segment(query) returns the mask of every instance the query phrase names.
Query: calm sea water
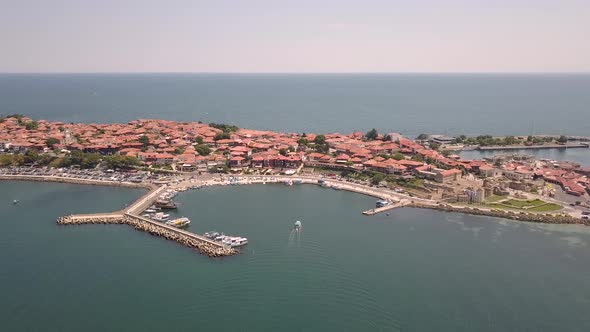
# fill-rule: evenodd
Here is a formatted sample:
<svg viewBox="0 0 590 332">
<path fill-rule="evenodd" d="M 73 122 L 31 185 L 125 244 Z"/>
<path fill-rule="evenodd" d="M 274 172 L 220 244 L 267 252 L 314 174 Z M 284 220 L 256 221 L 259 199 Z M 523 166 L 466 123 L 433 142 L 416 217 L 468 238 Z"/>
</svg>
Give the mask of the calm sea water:
<svg viewBox="0 0 590 332">
<path fill-rule="evenodd" d="M 70 122 L 119 122 L 142 118 L 162 118 L 176 120 L 232 123 L 244 127 L 302 132 L 323 132 L 367 130 L 374 127 L 382 131 L 395 131 L 412 136 L 422 133 L 520 135 L 536 133 L 590 135 L 590 75 L 499 75 L 476 74 L 470 75 L 351 74 L 269 75 L 243 74 L 115 74 L 21 75 L 1 74 L 0 79 L 0 114 L 23 113 L 33 117 Z"/>
<path fill-rule="evenodd" d="M 111 210 L 119 208 L 141 193 L 133 190 L 50 184 L 0 182 L 0 211 L 3 230 L 0 240 L 0 323 L 4 331 L 100 331 L 123 330 L 154 331 L 172 330 L 261 331 L 589 331 L 590 323 L 587 313 L 590 308 L 590 257 L 588 228 L 572 226 L 546 226 L 426 210 L 400 209 L 387 216 L 363 217 L 360 212 L 375 205 L 373 198 L 311 186 L 266 185 L 203 189 L 178 195 L 179 214 L 192 218 L 191 230 L 199 232 L 214 230 L 249 237 L 250 243 L 240 256 L 213 261 L 173 242 L 153 237 L 120 225 L 97 225 L 62 227 L 54 223 L 55 218 L 63 213 Z M 303 231 L 298 237 L 290 232 L 294 220 L 303 221 Z M 22 203 L 13 207 L 11 200 L 19 198 Z"/>
</svg>

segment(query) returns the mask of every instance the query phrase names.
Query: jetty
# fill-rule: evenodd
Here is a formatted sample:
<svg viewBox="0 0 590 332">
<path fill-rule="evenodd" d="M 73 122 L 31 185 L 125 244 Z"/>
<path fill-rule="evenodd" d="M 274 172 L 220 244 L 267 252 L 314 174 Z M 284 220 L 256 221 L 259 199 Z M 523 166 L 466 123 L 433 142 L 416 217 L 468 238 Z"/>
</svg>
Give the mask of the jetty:
<svg viewBox="0 0 590 332">
<path fill-rule="evenodd" d="M 481 146 L 476 149 L 479 150 L 484 151 L 507 150 L 526 150 L 549 149 L 559 149 L 582 148 L 589 148 L 590 146 L 587 142 L 579 142 L 578 143 L 556 144 L 531 145 L 517 145 L 495 146 Z"/>
<path fill-rule="evenodd" d="M 410 204 L 408 201 L 399 201 L 401 202 L 394 203 L 381 207 L 368 210 L 362 212 L 363 215 L 371 216 L 380 213 L 398 208 L 400 208 L 406 206 Z"/>
<path fill-rule="evenodd" d="M 169 187 L 166 185 L 154 188 L 123 210 L 109 213 L 80 214 L 64 216 L 57 219 L 57 223 L 62 225 L 103 224 L 123 224 L 131 226 L 135 229 L 146 232 L 152 235 L 162 237 L 169 240 L 175 241 L 183 245 L 196 250 L 200 253 L 209 257 L 222 257 L 235 255 L 240 252 L 236 249 L 230 247 L 218 242 L 213 241 L 205 237 L 146 218 L 139 215 L 141 213 L 158 200 L 160 196 Z"/>
</svg>

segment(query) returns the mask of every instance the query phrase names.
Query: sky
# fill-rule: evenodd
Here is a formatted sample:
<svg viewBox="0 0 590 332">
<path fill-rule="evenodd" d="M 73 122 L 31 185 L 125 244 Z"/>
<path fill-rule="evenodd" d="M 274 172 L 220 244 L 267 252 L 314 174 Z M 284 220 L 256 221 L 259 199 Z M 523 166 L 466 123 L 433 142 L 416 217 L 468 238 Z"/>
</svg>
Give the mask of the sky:
<svg viewBox="0 0 590 332">
<path fill-rule="evenodd" d="M 483 72 L 590 72 L 590 0 L 365 0 L 359 1 L 337 0 L 165 0 L 0 0 L 0 72 L 208 72 L 265 73 L 441 72 L 446 73 Z"/>
</svg>

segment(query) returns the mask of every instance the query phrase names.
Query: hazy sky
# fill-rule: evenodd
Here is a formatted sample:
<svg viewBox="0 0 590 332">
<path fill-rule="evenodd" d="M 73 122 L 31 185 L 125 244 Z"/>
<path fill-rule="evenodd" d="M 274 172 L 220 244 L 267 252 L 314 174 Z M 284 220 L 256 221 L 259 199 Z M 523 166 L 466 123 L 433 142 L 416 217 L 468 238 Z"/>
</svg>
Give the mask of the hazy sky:
<svg viewBox="0 0 590 332">
<path fill-rule="evenodd" d="M 368 0 L 358 1 L 336 0 L 208 0 L 0 0 L 0 72 L 515 72 L 590 72 L 590 0 Z"/>
</svg>

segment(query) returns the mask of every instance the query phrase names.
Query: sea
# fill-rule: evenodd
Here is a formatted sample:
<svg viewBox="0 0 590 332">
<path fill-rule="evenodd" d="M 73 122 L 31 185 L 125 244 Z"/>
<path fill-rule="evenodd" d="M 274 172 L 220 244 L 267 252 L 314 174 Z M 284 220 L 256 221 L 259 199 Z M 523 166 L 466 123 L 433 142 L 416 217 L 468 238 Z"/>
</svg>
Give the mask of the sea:
<svg viewBox="0 0 590 332">
<path fill-rule="evenodd" d="M 545 225 L 428 210 L 406 208 L 371 217 L 362 216 L 361 211 L 374 207 L 375 199 L 357 194 L 309 185 L 259 185 L 204 188 L 179 194 L 177 216 L 188 216 L 192 221 L 189 230 L 200 233 L 214 230 L 228 234 L 248 237 L 249 242 L 240 255 L 222 259 L 209 259 L 186 247 L 121 225 L 95 225 L 61 226 L 54 222 L 59 215 L 72 213 L 118 210 L 142 194 L 141 190 L 50 183 L 0 182 L 0 211 L 3 232 L 0 238 L 0 326 L 5 331 L 411 331 L 588 331 L 590 302 L 590 228 L 581 226 Z M 300 232 L 293 231 L 293 222 L 300 220 L 303 226 Z"/>
<path fill-rule="evenodd" d="M 367 131 L 374 127 L 381 132 L 398 132 L 411 137 L 422 133 L 456 135 L 515 135 L 550 134 L 590 135 L 590 74 L 0 74 L 0 114 L 21 113 L 37 119 L 70 122 L 100 123 L 105 122 L 125 122 L 140 118 L 159 118 L 182 121 L 222 122 L 249 128 L 311 133 Z"/>
<path fill-rule="evenodd" d="M 349 331 L 590 331 L 590 250 L 590 229 L 582 226 L 523 223 L 496 218 L 405 208 L 366 218 L 360 212 L 374 207 L 376 199 L 352 193 L 306 185 L 259 185 L 206 188 L 182 193 L 176 198 L 181 207 L 173 214 L 191 218 L 190 231 L 201 233 L 214 230 L 250 239 L 240 256 L 211 260 L 184 246 L 119 225 L 58 226 L 55 221 L 59 215 L 119 210 L 142 194 L 142 190 L 65 184 L 1 181 L 0 186 L 0 264 L 0 330 L 9 331 Z M 147 74 L 0 74 L 0 114 L 21 113 L 37 119 L 84 123 L 122 122 L 140 118 L 161 118 L 182 121 L 224 122 L 250 128 L 298 132 L 349 132 L 376 128 L 381 132 L 400 132 L 410 137 L 422 133 L 516 135 L 543 134 L 589 135 L 590 131 L 590 75 L 422 75 L 317 74 L 313 75 Z M 587 160 L 588 149 L 539 150 L 547 158 Z M 304 224 L 300 233 L 292 230 L 296 219 Z"/>
</svg>

